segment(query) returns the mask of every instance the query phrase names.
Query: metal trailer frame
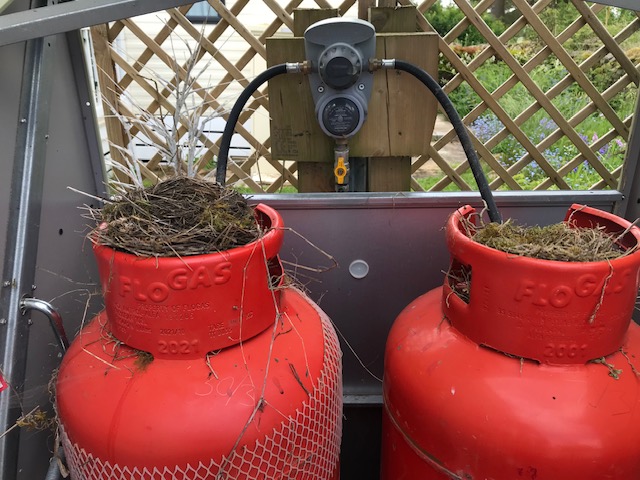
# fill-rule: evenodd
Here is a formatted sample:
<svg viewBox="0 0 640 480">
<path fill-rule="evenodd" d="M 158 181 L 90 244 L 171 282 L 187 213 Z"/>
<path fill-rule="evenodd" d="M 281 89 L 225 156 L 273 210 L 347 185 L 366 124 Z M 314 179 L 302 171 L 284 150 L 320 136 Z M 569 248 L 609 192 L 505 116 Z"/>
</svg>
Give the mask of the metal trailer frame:
<svg viewBox="0 0 640 480">
<path fill-rule="evenodd" d="M 0 19 L 0 63 L 17 66 L 0 77 L 0 146 L 0 169 L 13 172 L 11 176 L 0 176 L 0 226 L 7 232 L 0 258 L 4 266 L 0 286 L 0 344 L 3 348 L 2 371 L 13 391 L 0 394 L 0 432 L 5 432 L 30 405 L 50 406 L 46 386 L 61 357 L 57 342 L 36 313 L 33 320 L 25 296 L 52 299 L 64 317 L 68 331 L 76 333 L 84 318 L 100 308 L 95 266 L 83 238 L 84 222 L 77 208 L 93 201 L 65 188 L 69 185 L 94 196 L 106 195 L 102 155 L 95 118 L 93 86 L 89 83 L 79 28 L 187 4 L 194 0 L 82 0 L 29 9 L 28 0 L 18 0 Z M 466 203 L 481 205 L 477 193 L 408 193 L 386 194 L 355 194 L 255 195 L 252 201 L 267 203 L 279 210 L 291 231 L 285 241 L 281 257 L 294 264 L 298 279 L 333 320 L 341 336 L 344 365 L 345 420 L 342 453 L 342 478 L 378 478 L 382 374 L 384 345 L 389 328 L 400 310 L 416 297 L 440 284 L 449 259 L 441 229 L 452 210 Z M 640 123 L 640 103 L 637 103 L 621 191 L 562 192 L 496 192 L 496 200 L 504 215 L 526 223 L 546 224 L 563 219 L 566 208 L 573 202 L 588 204 L 635 220 L 640 214 Z M 0 438 L 0 478 L 7 480 L 58 479 L 55 463 L 49 468 L 51 434 L 22 432 L 15 428 Z M 338 266 L 323 273 L 309 273 L 299 266 L 331 266 L 334 259 Z M 636 0 L 600 0 L 607 4 L 629 9 Z M 349 268 L 354 261 L 369 268 L 364 278 Z M 332 253 L 332 260 L 319 251 Z"/>
</svg>

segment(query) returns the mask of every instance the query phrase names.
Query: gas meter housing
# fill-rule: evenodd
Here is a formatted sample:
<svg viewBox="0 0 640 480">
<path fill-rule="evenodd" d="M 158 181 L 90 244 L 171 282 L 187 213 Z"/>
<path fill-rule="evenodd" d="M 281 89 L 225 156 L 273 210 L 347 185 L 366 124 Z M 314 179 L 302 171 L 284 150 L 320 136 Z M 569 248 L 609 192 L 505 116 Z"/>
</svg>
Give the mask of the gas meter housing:
<svg viewBox="0 0 640 480">
<path fill-rule="evenodd" d="M 338 139 L 349 138 L 357 133 L 365 121 L 373 84 L 373 75 L 369 70 L 369 60 L 375 56 L 375 29 L 369 22 L 356 19 L 330 18 L 311 25 L 304 33 L 306 58 L 311 64 L 311 73 L 309 77 L 311 91 L 315 105 L 317 118 L 322 129 L 328 136 Z"/>
</svg>

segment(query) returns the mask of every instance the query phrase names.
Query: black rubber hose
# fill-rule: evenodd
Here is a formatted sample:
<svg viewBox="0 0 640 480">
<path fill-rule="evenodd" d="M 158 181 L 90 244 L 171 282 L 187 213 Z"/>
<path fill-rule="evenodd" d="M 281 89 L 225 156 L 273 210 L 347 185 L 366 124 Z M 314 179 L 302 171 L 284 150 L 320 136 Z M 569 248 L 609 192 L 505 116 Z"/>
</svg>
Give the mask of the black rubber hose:
<svg viewBox="0 0 640 480">
<path fill-rule="evenodd" d="M 250 82 L 248 86 L 244 89 L 231 110 L 222 135 L 216 171 L 216 181 L 221 185 L 225 185 L 226 181 L 226 175 L 230 143 L 239 117 L 246 103 L 254 92 L 263 84 L 274 77 L 287 72 L 287 65 L 284 63 L 269 68 L 260 74 Z"/>
<path fill-rule="evenodd" d="M 399 60 L 395 60 L 395 69 L 407 72 L 415 77 L 428 87 L 442 107 L 449 118 L 460 141 L 469 163 L 481 196 L 485 203 L 488 210 L 489 219 L 493 222 L 501 223 L 501 216 L 495 203 L 494 198 L 478 159 L 477 155 L 467 131 L 458 113 L 453 104 L 442 88 L 427 72 L 412 64 Z"/>
</svg>

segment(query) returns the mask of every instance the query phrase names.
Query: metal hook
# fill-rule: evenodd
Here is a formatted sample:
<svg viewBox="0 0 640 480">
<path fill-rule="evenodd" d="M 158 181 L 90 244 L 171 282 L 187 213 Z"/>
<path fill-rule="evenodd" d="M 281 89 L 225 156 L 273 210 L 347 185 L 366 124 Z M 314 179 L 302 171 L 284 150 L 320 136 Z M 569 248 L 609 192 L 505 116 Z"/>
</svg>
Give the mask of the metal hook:
<svg viewBox="0 0 640 480">
<path fill-rule="evenodd" d="M 69 346 L 69 342 L 65 332 L 61 315 L 51 304 L 43 300 L 31 297 L 23 297 L 20 302 L 21 311 L 23 315 L 28 311 L 33 310 L 40 312 L 47 316 L 63 353 L 65 353 Z"/>
</svg>

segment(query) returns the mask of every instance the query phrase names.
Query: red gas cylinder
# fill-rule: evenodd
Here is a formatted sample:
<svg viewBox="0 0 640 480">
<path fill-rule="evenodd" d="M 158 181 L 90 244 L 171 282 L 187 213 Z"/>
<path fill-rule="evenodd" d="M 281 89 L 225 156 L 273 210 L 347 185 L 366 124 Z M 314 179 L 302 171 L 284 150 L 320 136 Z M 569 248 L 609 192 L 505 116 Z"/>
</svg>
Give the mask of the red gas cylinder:
<svg viewBox="0 0 640 480">
<path fill-rule="evenodd" d="M 452 258 L 453 277 L 471 279 L 464 287 L 456 280 L 445 279 L 444 286 L 419 297 L 400 314 L 390 331 L 385 356 L 382 479 L 601 480 L 606 479 L 627 480 L 640 478 L 640 329 L 630 321 L 638 289 L 640 251 L 609 261 L 570 263 L 527 258 L 501 252 L 471 241 L 461 220 L 475 213 L 471 207 L 460 208 L 447 223 L 447 242 Z M 619 237 L 618 243 L 625 250 L 638 248 L 640 231 L 618 216 L 574 204 L 565 219 L 570 225 L 603 229 Z"/>
<path fill-rule="evenodd" d="M 66 458 L 73 480 L 264 479 L 339 479 L 338 465 L 342 408 L 341 359 L 337 337 L 328 317 L 301 291 L 283 284 L 282 269 L 277 255 L 283 239 L 282 219 L 273 209 L 260 204 L 255 211 L 267 233 L 251 244 L 220 253 L 180 258 L 141 258 L 100 246 L 95 246 L 106 309 L 83 328 L 64 357 L 57 379 L 56 400 Z"/>
</svg>

